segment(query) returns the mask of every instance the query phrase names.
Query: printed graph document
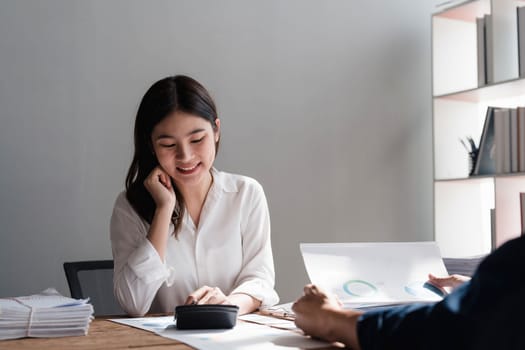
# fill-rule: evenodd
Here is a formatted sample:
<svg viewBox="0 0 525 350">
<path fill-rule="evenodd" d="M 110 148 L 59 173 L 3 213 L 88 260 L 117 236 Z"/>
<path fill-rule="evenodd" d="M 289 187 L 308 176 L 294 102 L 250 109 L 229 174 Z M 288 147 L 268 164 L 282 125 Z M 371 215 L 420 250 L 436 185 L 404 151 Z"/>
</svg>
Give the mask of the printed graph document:
<svg viewBox="0 0 525 350">
<path fill-rule="evenodd" d="M 382 305 L 418 302 L 427 302 L 438 301 L 443 298 L 425 283 L 428 279 L 428 272 L 441 277 L 447 275 L 438 246 L 435 242 L 390 242 L 386 243 L 342 243 L 310 244 L 302 243 L 300 247 L 307 272 L 312 283 L 317 285 L 329 292 L 336 295 L 347 308 L 355 308 Z"/>
<path fill-rule="evenodd" d="M 110 319 L 114 322 L 153 332 L 163 337 L 176 340 L 187 344 L 197 349 L 216 350 L 263 350 L 280 349 L 284 350 L 303 349 L 315 349 L 326 348 L 331 345 L 325 342 L 312 339 L 294 331 L 279 329 L 265 325 L 238 321 L 236 325 L 233 329 L 221 330 L 180 330 L 176 329 L 173 316 L 168 316 L 164 317 L 127 318 L 119 319 Z"/>
</svg>

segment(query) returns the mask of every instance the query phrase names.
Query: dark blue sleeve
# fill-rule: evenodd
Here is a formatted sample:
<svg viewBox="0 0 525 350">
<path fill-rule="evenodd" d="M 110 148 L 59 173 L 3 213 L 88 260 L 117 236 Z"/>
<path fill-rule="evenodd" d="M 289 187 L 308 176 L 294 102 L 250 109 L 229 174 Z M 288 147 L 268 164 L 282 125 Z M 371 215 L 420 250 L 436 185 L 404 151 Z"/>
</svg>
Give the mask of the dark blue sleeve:
<svg viewBox="0 0 525 350">
<path fill-rule="evenodd" d="M 390 349 L 445 349 L 449 350 L 460 349 L 492 350 L 497 349 L 525 349 L 525 236 L 505 243 L 482 262 L 470 282 L 463 285 L 441 301 L 434 304 L 422 304 L 380 309 L 363 314 L 359 319 L 357 327 L 360 345 L 363 350 Z"/>
</svg>

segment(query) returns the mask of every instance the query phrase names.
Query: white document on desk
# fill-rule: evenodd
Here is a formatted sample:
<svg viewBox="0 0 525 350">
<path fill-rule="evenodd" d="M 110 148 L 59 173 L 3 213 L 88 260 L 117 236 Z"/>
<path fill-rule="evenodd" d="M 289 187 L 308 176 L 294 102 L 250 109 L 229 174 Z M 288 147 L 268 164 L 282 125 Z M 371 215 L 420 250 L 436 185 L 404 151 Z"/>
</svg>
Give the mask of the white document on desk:
<svg viewBox="0 0 525 350">
<path fill-rule="evenodd" d="M 441 296 L 424 287 L 430 273 L 439 276 L 448 275 L 436 242 L 384 242 L 382 243 L 322 243 L 318 244 L 302 243 L 300 247 L 306 269 L 312 283 L 337 296 L 346 308 L 353 308 L 419 302 L 430 302 L 442 300 Z"/>
<path fill-rule="evenodd" d="M 179 341 L 187 344 L 197 349 L 216 350 L 254 350 L 279 349 L 283 350 L 304 349 L 313 349 L 328 348 L 330 344 L 322 341 L 314 340 L 299 333 L 293 331 L 278 329 L 269 326 L 258 324 L 239 321 L 233 329 L 219 330 L 178 330 L 175 326 L 173 316 L 167 316 L 165 317 L 153 317 L 133 318 L 111 319 L 110 321 L 153 332 L 163 337 Z"/>
</svg>

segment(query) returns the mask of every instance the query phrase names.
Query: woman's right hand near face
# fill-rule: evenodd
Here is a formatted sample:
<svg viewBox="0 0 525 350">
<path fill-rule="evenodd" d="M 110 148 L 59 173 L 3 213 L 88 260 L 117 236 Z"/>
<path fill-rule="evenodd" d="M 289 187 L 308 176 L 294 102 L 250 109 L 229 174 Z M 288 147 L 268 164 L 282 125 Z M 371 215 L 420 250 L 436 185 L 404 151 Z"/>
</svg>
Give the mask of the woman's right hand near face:
<svg viewBox="0 0 525 350">
<path fill-rule="evenodd" d="M 172 184 L 170 176 L 163 170 L 157 165 L 151 172 L 145 180 L 144 185 L 154 200 L 157 208 L 164 208 L 172 212 L 175 206 L 176 200 L 175 192 Z"/>
<path fill-rule="evenodd" d="M 158 166 L 153 169 L 144 182 L 145 187 L 152 197 L 155 203 L 156 208 L 147 236 L 148 239 L 157 251 L 161 259 L 164 261 L 166 254 L 167 240 L 170 234 L 169 227 L 176 201 L 175 192 L 169 175 Z"/>
</svg>

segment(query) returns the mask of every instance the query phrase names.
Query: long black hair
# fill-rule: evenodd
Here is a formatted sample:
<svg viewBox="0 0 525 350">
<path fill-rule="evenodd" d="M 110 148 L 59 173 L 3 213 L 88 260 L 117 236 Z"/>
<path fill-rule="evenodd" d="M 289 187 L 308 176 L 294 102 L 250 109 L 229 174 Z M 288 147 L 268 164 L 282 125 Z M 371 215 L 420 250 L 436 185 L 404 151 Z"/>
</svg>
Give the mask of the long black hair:
<svg viewBox="0 0 525 350">
<path fill-rule="evenodd" d="M 137 112 L 134 129 L 134 155 L 126 177 L 126 197 L 137 213 L 151 225 L 156 207 L 154 200 L 144 185 L 144 181 L 155 167 L 159 164 L 153 150 L 151 135 L 155 126 L 172 113 L 179 111 L 201 117 L 207 120 L 211 123 L 213 130 L 217 129 L 216 121 L 217 115 L 215 103 L 206 89 L 194 79 L 183 75 L 176 75 L 159 80 L 150 87 L 142 99 Z M 177 199 L 172 218 L 175 229 L 173 233 L 177 235 L 180 229 L 185 209 L 184 198 L 173 181 L 172 181 Z M 217 153 L 220 141 L 216 141 L 216 153 Z"/>
</svg>

